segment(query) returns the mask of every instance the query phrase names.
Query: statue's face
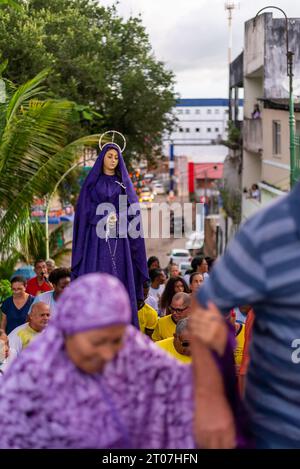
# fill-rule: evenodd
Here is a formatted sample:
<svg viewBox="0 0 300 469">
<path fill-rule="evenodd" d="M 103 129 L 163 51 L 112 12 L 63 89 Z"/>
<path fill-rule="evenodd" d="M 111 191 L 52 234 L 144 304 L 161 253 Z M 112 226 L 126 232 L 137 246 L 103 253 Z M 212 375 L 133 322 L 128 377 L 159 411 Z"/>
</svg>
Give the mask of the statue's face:
<svg viewBox="0 0 300 469">
<path fill-rule="evenodd" d="M 118 164 L 119 159 L 118 158 L 118 152 L 114 149 L 109 149 L 106 153 L 104 157 L 103 168 L 104 173 L 107 174 L 114 174 L 115 172 L 115 170 Z"/>
</svg>

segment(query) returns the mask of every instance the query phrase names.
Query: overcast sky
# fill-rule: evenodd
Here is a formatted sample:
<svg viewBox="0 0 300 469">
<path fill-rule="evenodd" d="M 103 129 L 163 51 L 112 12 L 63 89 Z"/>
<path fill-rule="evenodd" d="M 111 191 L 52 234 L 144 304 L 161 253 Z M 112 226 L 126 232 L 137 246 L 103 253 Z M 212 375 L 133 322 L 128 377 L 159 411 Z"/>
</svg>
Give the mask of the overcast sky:
<svg viewBox="0 0 300 469">
<path fill-rule="evenodd" d="M 124 17 L 141 14 L 143 23 L 148 33 L 156 57 L 164 61 L 167 67 L 173 70 L 176 75 L 176 90 L 183 98 L 210 97 L 227 97 L 228 75 L 227 61 L 228 53 L 228 26 L 227 13 L 224 8 L 225 0 L 119 0 L 118 11 Z M 233 48 L 232 57 L 234 58 L 242 51 L 243 45 L 244 22 L 256 15 L 257 11 L 270 3 L 283 9 L 289 17 L 300 17 L 300 0 L 249 0 L 240 0 L 238 8 L 233 11 Z M 101 5 L 113 5 L 116 0 L 98 0 Z M 281 16 L 280 12 L 273 11 L 273 15 L 277 18 Z"/>
</svg>

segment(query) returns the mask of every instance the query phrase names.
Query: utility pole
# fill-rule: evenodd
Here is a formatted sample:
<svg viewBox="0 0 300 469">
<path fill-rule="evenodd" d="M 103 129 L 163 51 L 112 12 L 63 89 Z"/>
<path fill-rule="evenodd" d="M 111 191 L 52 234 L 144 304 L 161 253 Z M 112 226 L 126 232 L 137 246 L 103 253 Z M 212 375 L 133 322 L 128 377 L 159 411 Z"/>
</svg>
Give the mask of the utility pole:
<svg viewBox="0 0 300 469">
<path fill-rule="evenodd" d="M 225 10 L 227 10 L 228 14 L 228 74 L 229 80 L 228 84 L 229 106 L 229 121 L 232 121 L 232 108 L 231 103 L 232 99 L 231 95 L 230 78 L 230 66 L 232 59 L 232 16 L 233 10 L 239 8 L 239 4 L 237 4 L 233 1 L 227 0 L 225 3 Z"/>
<path fill-rule="evenodd" d="M 170 146 L 170 150 L 169 169 L 170 184 L 169 189 L 169 197 L 171 201 L 174 196 L 174 170 L 175 166 L 174 155 L 174 145 L 173 141 L 171 141 Z"/>
</svg>

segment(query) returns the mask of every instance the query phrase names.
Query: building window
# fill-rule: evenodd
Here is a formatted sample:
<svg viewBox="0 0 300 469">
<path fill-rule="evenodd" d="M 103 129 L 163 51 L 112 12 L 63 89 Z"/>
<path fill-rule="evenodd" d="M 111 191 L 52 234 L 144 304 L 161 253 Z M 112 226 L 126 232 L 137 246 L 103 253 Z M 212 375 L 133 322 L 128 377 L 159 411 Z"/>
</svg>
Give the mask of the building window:
<svg viewBox="0 0 300 469">
<path fill-rule="evenodd" d="M 273 121 L 272 125 L 273 127 L 273 132 L 272 130 L 273 136 L 273 155 L 280 155 L 281 153 L 281 122 L 279 121 Z"/>
<path fill-rule="evenodd" d="M 177 112 L 177 114 L 182 114 L 183 113 L 182 109 L 178 109 Z"/>
<path fill-rule="evenodd" d="M 196 128 L 195 130 L 196 132 L 200 132 L 200 128 Z"/>
<path fill-rule="evenodd" d="M 207 114 L 211 114 L 212 112 L 212 110 L 211 109 L 207 109 Z"/>
<path fill-rule="evenodd" d="M 185 114 L 190 114 L 190 110 L 188 109 L 186 109 L 185 112 Z"/>
<path fill-rule="evenodd" d="M 219 132 L 219 128 L 215 128 L 215 132 Z"/>
<path fill-rule="evenodd" d="M 200 109 L 196 109 L 195 112 L 195 114 L 201 114 L 201 110 Z"/>
<path fill-rule="evenodd" d="M 219 109 L 215 109 L 215 114 L 219 114 L 220 112 L 220 110 Z"/>
<path fill-rule="evenodd" d="M 211 128 L 207 128 L 207 132 L 211 132 Z"/>
<path fill-rule="evenodd" d="M 185 129 L 187 134 L 188 133 L 190 132 L 190 129 L 188 128 Z"/>
<path fill-rule="evenodd" d="M 179 130 L 179 132 L 183 132 L 183 128 L 180 127 Z"/>
</svg>

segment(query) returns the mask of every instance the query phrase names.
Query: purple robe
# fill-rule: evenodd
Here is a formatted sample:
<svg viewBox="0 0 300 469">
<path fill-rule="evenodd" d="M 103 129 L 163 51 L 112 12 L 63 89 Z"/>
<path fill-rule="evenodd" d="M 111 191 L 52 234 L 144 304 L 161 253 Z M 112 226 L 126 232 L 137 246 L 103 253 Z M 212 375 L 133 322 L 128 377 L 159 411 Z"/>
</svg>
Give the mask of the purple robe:
<svg viewBox="0 0 300 469">
<path fill-rule="evenodd" d="M 75 214 L 73 235 L 72 258 L 72 280 L 84 274 L 96 272 L 104 272 L 118 277 L 127 289 L 130 298 L 132 313 L 132 322 L 138 329 L 137 306 L 137 300 L 144 299 L 143 284 L 148 278 L 148 273 L 144 238 L 141 236 L 135 239 L 129 236 L 122 238 L 118 237 L 107 240 L 97 236 L 96 227 L 99 222 L 105 215 L 96 215 L 97 206 L 102 203 L 109 203 L 114 206 L 118 217 L 120 217 L 119 208 L 119 195 L 127 195 L 128 207 L 139 202 L 128 173 L 121 153 L 118 147 L 112 144 L 106 144 L 102 150 L 95 164 L 83 184 L 78 201 Z M 106 152 L 112 148 L 118 151 L 119 161 L 115 176 L 103 175 L 103 162 Z M 132 216 L 126 214 L 127 220 L 126 232 Z M 115 261 L 111 260 L 113 253 Z"/>
</svg>

